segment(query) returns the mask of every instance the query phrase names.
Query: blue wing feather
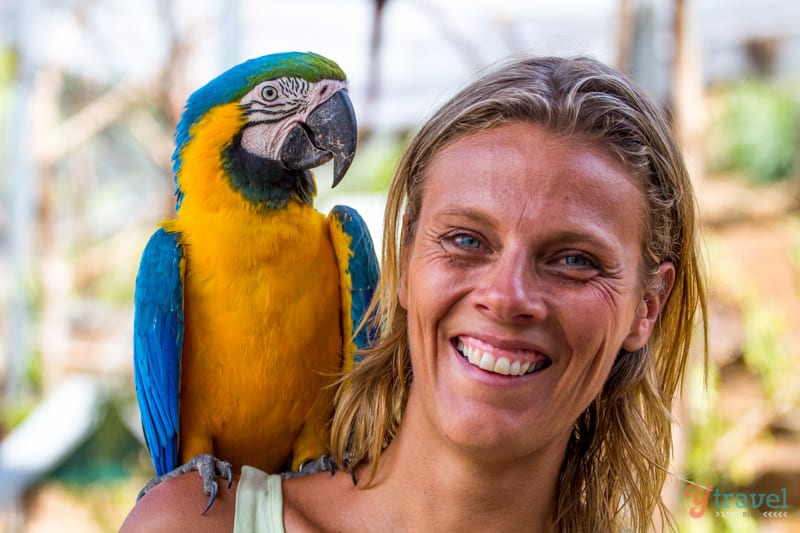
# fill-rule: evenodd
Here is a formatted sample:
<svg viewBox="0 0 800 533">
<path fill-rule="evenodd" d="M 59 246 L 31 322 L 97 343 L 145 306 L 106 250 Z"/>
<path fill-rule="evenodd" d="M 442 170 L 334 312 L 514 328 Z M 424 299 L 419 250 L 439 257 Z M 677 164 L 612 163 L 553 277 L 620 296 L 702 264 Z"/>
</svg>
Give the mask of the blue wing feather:
<svg viewBox="0 0 800 533">
<path fill-rule="evenodd" d="M 183 311 L 182 248 L 178 240 L 178 234 L 166 232 L 162 227 L 151 237 L 144 250 L 137 275 L 135 291 L 134 342 L 134 376 L 143 429 L 156 474 L 162 475 L 178 466 L 178 444 L 180 375 L 184 328 Z"/>
<path fill-rule="evenodd" d="M 351 307 L 350 312 L 354 329 L 358 327 L 367 311 L 377 285 L 379 274 L 379 266 L 372 240 L 367 225 L 355 209 L 337 204 L 331 211 L 330 215 L 341 224 L 343 232 L 351 237 L 348 267 L 351 281 Z M 358 331 L 354 341 L 359 350 L 365 348 L 371 344 L 375 334 L 374 327 L 365 327 Z"/>
</svg>

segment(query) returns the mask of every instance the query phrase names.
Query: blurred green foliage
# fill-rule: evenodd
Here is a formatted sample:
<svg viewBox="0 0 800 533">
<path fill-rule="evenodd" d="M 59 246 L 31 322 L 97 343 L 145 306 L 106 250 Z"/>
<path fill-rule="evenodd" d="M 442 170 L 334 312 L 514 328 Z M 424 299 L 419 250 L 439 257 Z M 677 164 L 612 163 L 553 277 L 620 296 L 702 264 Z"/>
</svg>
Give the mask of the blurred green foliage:
<svg viewBox="0 0 800 533">
<path fill-rule="evenodd" d="M 75 452 L 49 476 L 54 479 L 73 485 L 89 485 L 99 482 L 123 481 L 141 469 L 139 458 L 142 447 L 140 442 L 132 435 L 130 430 L 123 422 L 119 412 L 119 407 L 110 402 L 102 408 L 104 412 L 100 414 L 102 420 L 94 431 Z"/>
<path fill-rule="evenodd" d="M 327 168 L 330 164 L 315 171 L 320 198 L 348 192 L 369 193 L 386 193 L 398 161 L 407 143 L 405 135 L 376 135 L 366 141 L 359 144 L 357 155 L 345 178 L 334 192 L 326 183 L 329 173 Z"/>
<path fill-rule="evenodd" d="M 23 393 L 13 401 L 7 399 L 3 404 L 0 413 L 0 422 L 3 432 L 8 433 L 25 420 L 25 419 L 39 404 L 43 387 L 43 378 L 44 370 L 40 351 L 36 350 L 24 359 L 24 366 L 21 377 L 24 382 Z"/>
<path fill-rule="evenodd" d="M 4 125 L 0 129 L 0 161 L 6 162 L 8 146 L 7 137 L 9 128 L 6 125 L 8 121 L 7 117 L 11 95 L 12 82 L 16 65 L 15 55 L 10 48 L 4 48 L 0 47 L 0 124 Z M 5 198 L 5 184 L 9 178 L 6 177 L 7 171 L 0 174 L 0 197 Z M 4 207 L 0 200 L 0 217 Z"/>
<path fill-rule="evenodd" d="M 692 407 L 691 411 L 689 437 L 689 449 L 687 461 L 688 480 L 706 486 L 716 485 L 719 481 L 720 473 L 713 468 L 712 462 L 713 445 L 724 430 L 724 421 L 717 415 L 718 394 L 720 377 L 718 368 L 712 364 L 708 366 L 708 371 L 704 377 L 702 364 L 696 364 L 689 370 L 688 385 L 688 390 L 690 394 L 689 403 Z M 703 384 L 705 377 L 705 387 Z"/>
<path fill-rule="evenodd" d="M 723 492 L 750 492 L 749 486 L 754 481 L 752 468 L 744 452 L 750 444 L 773 441 L 770 420 L 774 413 L 779 413 L 781 403 L 797 404 L 793 394 L 792 379 L 800 359 L 800 354 L 787 345 L 786 338 L 788 325 L 784 316 L 775 309 L 773 303 L 766 299 L 727 256 L 722 242 L 712 232 L 706 238 L 708 262 L 712 267 L 710 293 L 724 296 L 725 305 L 736 307 L 743 331 L 741 353 L 721 365 L 710 364 L 706 376 L 699 361 L 690 368 L 686 388 L 689 411 L 688 431 L 689 439 L 685 470 L 688 481 Z M 691 533 L 746 533 L 760 531 L 763 524 L 757 520 L 758 513 L 748 517 L 744 509 L 734 509 L 728 516 L 716 515 L 713 497 L 702 517 L 694 518 L 688 514 L 693 504 L 690 495 L 683 493 L 680 501 L 683 508 L 677 512 L 679 531 Z M 732 368 L 738 375 L 747 375 L 755 384 L 755 389 L 764 409 L 765 420 L 756 422 L 748 411 L 732 413 L 721 394 L 726 376 Z M 796 224 L 798 232 L 791 258 L 797 280 L 800 287 L 800 223 Z M 765 426 L 754 433 L 752 424 L 764 422 Z"/>
<path fill-rule="evenodd" d="M 386 192 L 392 177 L 397 162 L 400 157 L 405 146 L 405 140 L 394 135 L 373 137 L 362 146 L 347 179 L 349 190 L 357 190 L 361 192 Z"/>
<path fill-rule="evenodd" d="M 792 355 L 784 342 L 785 330 L 785 315 L 775 309 L 756 294 L 751 294 L 743 304 L 745 332 L 745 342 L 743 350 L 743 357 L 746 365 L 759 379 L 764 396 L 769 400 L 774 400 L 777 393 L 786 387 L 786 379 L 791 369 Z"/>
<path fill-rule="evenodd" d="M 13 79 L 16 67 L 16 55 L 11 48 L 0 48 L 0 87 L 6 87 Z"/>
<path fill-rule="evenodd" d="M 740 173 L 758 182 L 770 182 L 790 177 L 796 170 L 796 150 L 800 147 L 798 102 L 792 89 L 762 80 L 752 79 L 721 87 L 712 98 L 712 115 L 708 135 L 709 162 L 712 169 Z"/>
</svg>

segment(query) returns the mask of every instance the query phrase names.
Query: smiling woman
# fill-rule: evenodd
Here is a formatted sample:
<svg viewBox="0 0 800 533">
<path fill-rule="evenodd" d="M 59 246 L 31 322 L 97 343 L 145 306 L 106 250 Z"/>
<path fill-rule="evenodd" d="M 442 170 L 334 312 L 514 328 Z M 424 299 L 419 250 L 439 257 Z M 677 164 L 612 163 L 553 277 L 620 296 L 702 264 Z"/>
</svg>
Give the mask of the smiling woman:
<svg viewBox="0 0 800 533">
<path fill-rule="evenodd" d="M 399 164 L 386 207 L 382 274 L 373 310 L 380 336 L 359 365 L 342 380 L 332 427 L 332 454 L 352 475 L 319 474 L 285 480 L 244 468 L 234 499 L 224 494 L 206 518 L 186 516 L 192 488 L 186 477 L 163 483 L 145 496 L 125 523 L 131 531 L 154 525 L 200 530 L 231 523 L 239 531 L 642 531 L 650 529 L 658 512 L 671 523 L 659 493 L 668 474 L 671 451 L 671 404 L 682 379 L 697 318 L 705 328 L 705 297 L 697 249 L 694 194 L 678 147 L 661 112 L 629 79 L 592 59 L 526 58 L 506 62 L 487 72 L 445 104 L 414 137 Z"/>
<path fill-rule="evenodd" d="M 383 269 L 377 306 L 382 338 L 342 390 L 333 426 L 338 459 L 354 466 L 369 463 L 371 479 L 380 487 L 386 470 L 401 470 L 409 457 L 417 474 L 415 486 L 452 482 L 452 457 L 468 457 L 472 482 L 485 488 L 488 500 L 496 502 L 502 494 L 514 494 L 502 506 L 524 501 L 527 522 L 512 510 L 506 531 L 540 523 L 538 530 L 582 531 L 647 530 L 656 510 L 668 517 L 660 496 L 671 456 L 671 404 L 683 375 L 697 317 L 705 328 L 705 293 L 697 248 L 694 195 L 681 153 L 660 110 L 631 80 L 592 59 L 529 58 L 502 63 L 465 88 L 433 116 L 412 141 L 400 163 L 390 191 L 385 220 Z M 471 518 L 473 524 L 489 524 L 488 515 Z"/>
<path fill-rule="evenodd" d="M 439 435 L 497 461 L 503 453 L 518 466 L 529 450 L 544 452 L 535 462 L 559 463 L 574 422 L 599 392 L 621 347 L 633 353 L 645 344 L 675 272 L 670 262 L 662 267 L 663 294 L 646 294 L 638 289 L 644 201 L 630 174 L 603 149 L 568 138 L 555 137 L 541 126 L 515 122 L 457 140 L 436 155 L 428 171 L 425 194 L 416 226 L 409 229 L 408 248 L 402 259 L 399 300 L 407 315 L 414 390 L 404 414 L 406 421 L 419 410 L 426 411 L 426 419 L 442 426 L 422 441 L 428 446 Z M 511 364 L 527 366 L 524 378 L 508 378 Z"/>
</svg>

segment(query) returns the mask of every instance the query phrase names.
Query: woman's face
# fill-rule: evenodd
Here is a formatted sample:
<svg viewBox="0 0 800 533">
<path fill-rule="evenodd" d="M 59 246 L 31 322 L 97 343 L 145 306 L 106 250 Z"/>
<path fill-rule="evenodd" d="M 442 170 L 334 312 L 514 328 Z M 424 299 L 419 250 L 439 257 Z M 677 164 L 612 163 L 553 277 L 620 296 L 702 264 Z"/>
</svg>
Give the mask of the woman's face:
<svg viewBox="0 0 800 533">
<path fill-rule="evenodd" d="M 414 236 L 402 253 L 400 303 L 407 311 L 414 379 L 403 423 L 420 416 L 424 427 L 462 450 L 495 460 L 513 459 L 549 444 L 562 453 L 574 422 L 600 391 L 620 348 L 633 352 L 646 343 L 663 299 L 643 292 L 639 272 L 645 211 L 644 198 L 626 169 L 610 155 L 592 144 L 554 136 L 536 124 L 516 123 L 462 138 L 441 151 L 430 164 Z M 672 265 L 664 264 L 661 271 L 671 284 Z"/>
</svg>

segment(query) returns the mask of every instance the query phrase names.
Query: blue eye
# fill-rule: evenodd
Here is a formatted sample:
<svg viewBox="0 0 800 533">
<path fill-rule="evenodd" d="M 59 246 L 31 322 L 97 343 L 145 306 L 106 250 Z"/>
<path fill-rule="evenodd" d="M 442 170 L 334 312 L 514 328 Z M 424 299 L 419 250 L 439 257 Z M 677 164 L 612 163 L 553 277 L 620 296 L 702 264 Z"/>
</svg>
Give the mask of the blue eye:
<svg viewBox="0 0 800 533">
<path fill-rule="evenodd" d="M 584 255 L 576 254 L 572 255 L 568 255 L 563 258 L 565 264 L 570 267 L 589 268 L 594 268 L 596 265 L 591 259 Z"/>
<path fill-rule="evenodd" d="M 481 245 L 480 241 L 468 235 L 460 235 L 455 237 L 455 242 L 460 246 L 467 248 L 471 248 L 476 249 L 480 247 Z"/>
</svg>

